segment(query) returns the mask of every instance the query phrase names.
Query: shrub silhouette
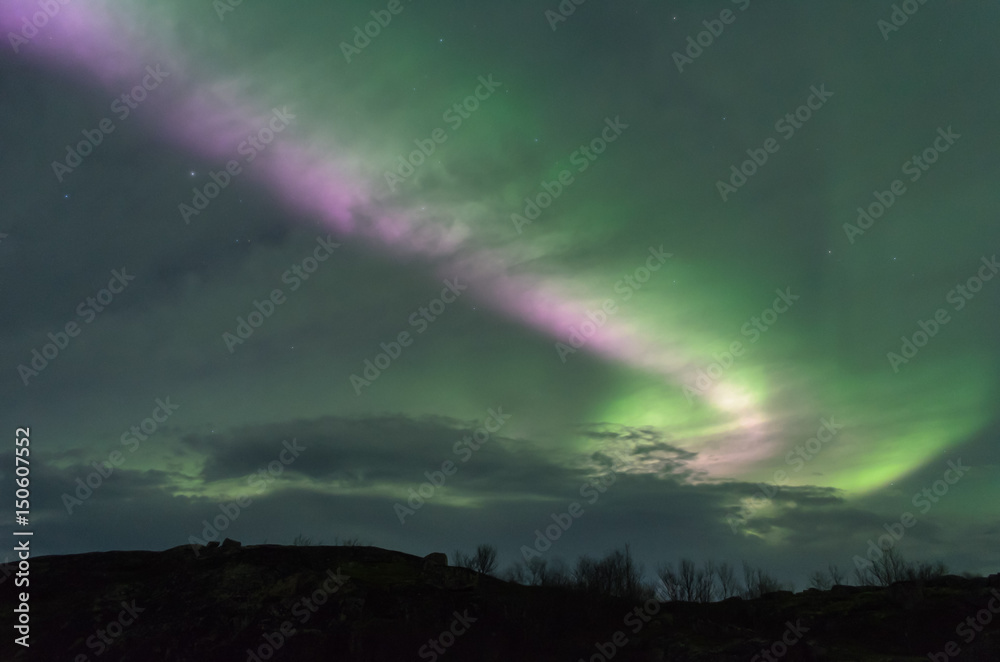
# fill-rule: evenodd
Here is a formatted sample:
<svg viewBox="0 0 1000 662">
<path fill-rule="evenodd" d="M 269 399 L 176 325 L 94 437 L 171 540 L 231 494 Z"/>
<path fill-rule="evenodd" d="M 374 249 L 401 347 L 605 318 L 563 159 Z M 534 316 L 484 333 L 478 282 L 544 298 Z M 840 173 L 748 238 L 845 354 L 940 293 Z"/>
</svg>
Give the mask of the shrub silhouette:
<svg viewBox="0 0 1000 662">
<path fill-rule="evenodd" d="M 629 544 L 598 559 L 583 554 L 570 571 L 563 559 L 535 557 L 526 562 L 516 562 L 499 575 L 503 580 L 529 586 L 563 587 L 590 595 L 639 601 L 655 597 L 661 601 L 683 601 L 704 603 L 732 598 L 753 599 L 781 590 L 795 590 L 793 584 L 784 584 L 764 569 L 742 561 L 742 578 L 738 577 L 734 567 L 727 562 L 703 561 L 700 567 L 695 561 L 685 558 L 659 566 L 653 585 L 643 581 L 643 568 L 633 558 Z M 878 559 L 856 569 L 853 578 L 859 586 L 887 586 L 898 581 L 920 581 L 945 576 L 948 568 L 941 562 L 912 564 L 905 561 L 899 551 L 890 546 L 884 546 Z M 825 570 L 817 570 L 809 576 L 809 586 L 822 590 L 849 583 L 847 574 L 836 564 L 830 563 Z M 477 555 L 470 556 L 456 552 L 456 565 L 477 569 Z M 495 548 L 490 545 L 479 545 L 488 550 L 489 567 L 495 568 Z M 978 576 L 971 573 L 962 573 L 968 577 Z"/>
<path fill-rule="evenodd" d="M 858 585 L 888 586 L 897 581 L 918 581 L 935 578 L 947 574 L 947 567 L 942 562 L 930 563 L 922 562 L 916 565 L 907 562 L 893 543 L 884 543 L 879 547 L 880 554 L 875 560 L 856 558 L 856 566 L 854 575 Z"/>
<path fill-rule="evenodd" d="M 780 582 L 764 570 L 743 562 L 743 581 L 742 585 L 737 581 L 734 569 L 726 562 L 717 564 L 712 560 L 705 560 L 700 568 L 691 559 L 681 559 L 678 563 L 676 569 L 669 563 L 660 566 L 657 574 L 661 583 L 661 592 L 669 601 L 709 602 L 738 596 L 748 600 L 782 589 Z"/>
<path fill-rule="evenodd" d="M 642 582 L 642 568 L 633 560 L 630 547 L 627 543 L 622 550 L 614 550 L 606 554 L 604 558 L 596 560 L 585 555 L 578 560 L 573 577 L 574 587 L 587 592 L 619 598 L 638 600 L 649 592 Z"/>
<path fill-rule="evenodd" d="M 495 576 L 498 565 L 497 556 L 497 549 L 494 545 L 488 544 L 480 544 L 472 555 L 468 555 L 458 550 L 453 553 L 454 566 L 467 568 L 491 576 Z"/>
</svg>

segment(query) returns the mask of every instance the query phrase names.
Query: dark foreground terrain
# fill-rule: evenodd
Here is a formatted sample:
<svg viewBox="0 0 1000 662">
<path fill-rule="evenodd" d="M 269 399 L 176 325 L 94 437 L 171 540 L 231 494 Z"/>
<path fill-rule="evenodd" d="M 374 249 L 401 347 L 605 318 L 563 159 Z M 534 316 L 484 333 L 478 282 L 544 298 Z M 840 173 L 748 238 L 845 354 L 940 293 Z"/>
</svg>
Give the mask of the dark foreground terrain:
<svg viewBox="0 0 1000 662">
<path fill-rule="evenodd" d="M 921 583 L 899 583 L 888 588 L 834 587 L 831 591 L 779 592 L 749 602 L 736 598 L 712 604 L 613 601 L 555 588 L 521 586 L 442 564 L 440 557 L 427 559 L 372 547 L 295 547 L 264 545 L 243 547 L 228 541 L 224 546 L 198 551 L 187 545 L 160 552 L 110 552 L 36 558 L 31 564 L 31 649 L 14 645 L 12 566 L 5 566 L 2 660 L 133 662 L 241 662 L 259 660 L 393 662 L 397 660 L 541 661 L 768 660 L 892 661 L 901 660 L 1000 661 L 1000 612 L 1000 581 L 1000 574 L 981 580 L 950 576 Z"/>
</svg>

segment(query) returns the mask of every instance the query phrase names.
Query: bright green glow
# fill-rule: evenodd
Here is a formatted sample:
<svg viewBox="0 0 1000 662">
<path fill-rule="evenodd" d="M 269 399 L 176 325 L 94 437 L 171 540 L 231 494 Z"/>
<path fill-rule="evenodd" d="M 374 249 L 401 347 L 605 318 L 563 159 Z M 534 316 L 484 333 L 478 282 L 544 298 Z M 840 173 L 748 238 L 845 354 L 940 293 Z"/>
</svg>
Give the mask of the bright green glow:
<svg viewBox="0 0 1000 662">
<path fill-rule="evenodd" d="M 693 466 L 708 471 L 712 480 L 771 481 L 777 469 L 788 473 L 784 484 L 830 486 L 857 498 L 899 480 L 944 454 L 990 421 L 995 376 L 986 357 L 976 357 L 961 344 L 971 312 L 955 312 L 955 321 L 896 375 L 883 357 L 918 320 L 943 302 L 947 278 L 927 287 L 889 261 L 886 246 L 917 264 L 937 264 L 939 242 L 892 230 L 893 216 L 853 246 L 845 244 L 839 224 L 869 181 L 852 181 L 858 158 L 815 122 L 726 208 L 680 198 L 694 182 L 677 160 L 662 166 L 662 144 L 648 136 L 649 117 L 627 117 L 635 126 L 587 171 L 578 174 L 563 196 L 520 236 L 514 234 L 509 215 L 569 165 L 568 154 L 597 133 L 602 118 L 564 107 L 557 113 L 530 99 L 535 72 L 525 65 L 492 72 L 489 58 L 462 60 L 438 54 L 431 10 L 414 3 L 349 66 L 336 46 L 367 13 L 318 3 L 299 15 L 281 6 L 243 6 L 220 24 L 206 3 L 190 1 L 171 4 L 135 3 L 159 25 L 169 26 L 186 57 L 207 80 L 223 80 L 215 91 L 266 107 L 289 104 L 300 116 L 295 132 L 321 151 L 337 154 L 376 188 L 384 187 L 383 171 L 436 128 L 445 128 L 449 139 L 387 203 L 405 209 L 421 204 L 461 226 L 477 244 L 507 248 L 512 272 L 545 278 L 593 304 L 616 296 L 615 283 L 642 265 L 647 247 L 660 245 L 676 255 L 628 300 L 619 300 L 619 320 L 639 337 L 661 340 L 697 369 L 739 341 L 745 349 L 707 399 L 688 402 L 678 382 L 582 356 L 598 385 L 581 391 L 579 410 L 558 400 L 559 423 L 606 423 L 662 430 L 668 443 L 700 454 Z M 561 389 L 573 389 L 550 351 L 521 350 L 532 340 L 526 332 L 498 362 L 477 355 L 477 338 L 424 346 L 406 358 L 414 372 L 398 369 L 378 383 L 373 405 L 315 396 L 331 379 L 296 364 L 280 383 L 302 382 L 302 392 L 254 394 L 246 402 L 268 400 L 276 416 L 317 415 L 382 407 L 414 415 L 432 411 L 478 422 L 485 404 L 502 396 L 521 405 L 506 434 L 533 437 L 535 451 L 568 466 L 578 466 L 609 444 L 539 431 L 547 414 L 529 414 L 531 404 L 555 402 Z M 768 209 L 741 209 L 746 197 L 773 175 L 793 179 L 797 146 L 814 151 L 822 144 L 831 179 L 812 244 L 793 240 L 798 227 L 774 229 Z M 246 489 L 238 480 L 203 485 L 194 460 L 176 461 L 176 494 L 231 498 Z M 506 84 L 456 129 L 449 128 L 441 114 L 476 88 L 478 76 L 493 74 Z M 787 285 L 804 297 L 753 343 L 745 325 L 770 305 L 776 289 Z M 791 472 L 786 454 L 807 441 L 828 416 L 847 426 L 798 472 Z M 335 483 L 288 482 L 331 492 L 399 497 L 411 485 L 367 484 L 363 490 Z M 476 508 L 501 496 L 454 493 L 442 490 L 439 503 Z M 900 206 L 910 229 L 940 222 L 925 210 Z M 132 469 L 162 468 L 169 458 L 150 451 L 128 466 Z M 264 416 L 254 403 L 227 412 L 238 423 Z M 482 375 L 500 386 L 491 392 L 477 384 Z M 302 25 L 304 14 L 313 25 L 333 24 L 332 32 Z M 736 208 L 742 225 L 721 223 Z"/>
<path fill-rule="evenodd" d="M 850 374 L 828 366 L 799 367 L 795 373 L 825 375 L 807 386 L 811 391 L 800 392 L 805 387 L 798 378 L 783 385 L 778 377 L 793 374 L 769 368 L 764 361 L 732 369 L 731 383 L 759 396 L 768 435 L 748 445 L 762 451 L 761 457 L 749 456 L 746 464 L 730 473 L 732 479 L 788 485 L 813 485 L 836 488 L 850 495 L 862 495 L 893 483 L 945 453 L 950 445 L 963 441 L 988 421 L 988 394 L 991 377 L 986 367 L 969 362 L 933 363 L 922 366 L 914 365 L 910 376 L 887 374 Z M 713 409 L 688 405 L 677 387 L 651 384 L 646 378 L 623 375 L 618 397 L 610 397 L 592 420 L 635 426 L 652 426 L 673 434 L 673 443 L 693 452 L 716 453 L 715 435 L 734 435 L 733 448 L 747 450 L 740 440 L 745 436 L 738 425 L 726 424 Z M 831 418 L 845 428 L 808 457 L 798 472 L 786 456 L 815 436 L 822 420 Z M 868 396 L 869 392 L 892 393 L 895 388 L 895 397 Z M 786 475 L 780 481 L 774 477 L 779 470 Z"/>
</svg>

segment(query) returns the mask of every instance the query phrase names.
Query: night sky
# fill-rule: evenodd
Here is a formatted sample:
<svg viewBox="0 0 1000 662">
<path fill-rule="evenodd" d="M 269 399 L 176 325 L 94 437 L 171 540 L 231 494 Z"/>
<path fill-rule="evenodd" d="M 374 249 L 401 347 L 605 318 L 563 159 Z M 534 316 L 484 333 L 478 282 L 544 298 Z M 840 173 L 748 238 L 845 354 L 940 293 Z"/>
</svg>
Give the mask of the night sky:
<svg viewBox="0 0 1000 662">
<path fill-rule="evenodd" d="M 628 543 L 647 569 L 682 557 L 753 562 L 803 589 L 807 573 L 833 562 L 845 569 L 887 530 L 903 531 L 898 547 L 910 561 L 944 561 L 952 571 L 996 572 L 1000 547 L 1000 406 L 998 150 L 996 7 L 972 0 L 885 2 L 454 2 L 54 1 L 51 19 L 32 0 L 8 0 L 0 11 L 0 195 L 0 343 L 3 494 L 13 496 L 14 428 L 31 426 L 33 553 L 170 548 L 204 536 L 205 521 L 226 521 L 220 538 L 287 544 L 299 533 L 331 544 L 339 537 L 420 555 L 495 543 L 506 566 L 568 521 L 542 557 L 571 560 Z M 0 521 L 16 529 L 9 506 Z"/>
</svg>

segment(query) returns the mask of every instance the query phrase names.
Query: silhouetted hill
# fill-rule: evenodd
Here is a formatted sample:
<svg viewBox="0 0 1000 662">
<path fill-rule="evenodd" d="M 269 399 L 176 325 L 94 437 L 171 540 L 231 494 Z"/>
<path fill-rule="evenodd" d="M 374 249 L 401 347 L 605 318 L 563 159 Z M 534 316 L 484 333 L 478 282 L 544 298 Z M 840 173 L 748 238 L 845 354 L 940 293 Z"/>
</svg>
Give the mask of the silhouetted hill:
<svg viewBox="0 0 1000 662">
<path fill-rule="evenodd" d="M 443 566 L 441 556 L 421 557 L 372 547 L 292 547 L 273 545 L 241 546 L 230 543 L 196 552 L 188 545 L 160 552 L 107 552 L 34 558 L 31 567 L 31 651 L 13 645 L 13 613 L 3 609 L 3 660 L 133 662 L 207 662 L 256 660 L 393 662 L 397 660 L 568 662 L 613 659 L 617 662 L 665 660 L 704 661 L 750 660 L 766 648 L 778 660 L 885 661 L 928 660 L 928 653 L 939 653 L 944 659 L 1000 661 L 1000 613 L 1000 575 L 975 580 L 951 576 L 919 583 L 898 583 L 889 588 L 835 587 L 831 591 L 777 592 L 749 602 L 736 598 L 716 603 L 632 603 L 586 595 L 569 589 L 521 586 L 463 569 Z M 961 649 L 956 659 L 943 652 L 949 640 Z M 5 583 L 5 606 L 13 588 L 9 576 Z"/>
</svg>

